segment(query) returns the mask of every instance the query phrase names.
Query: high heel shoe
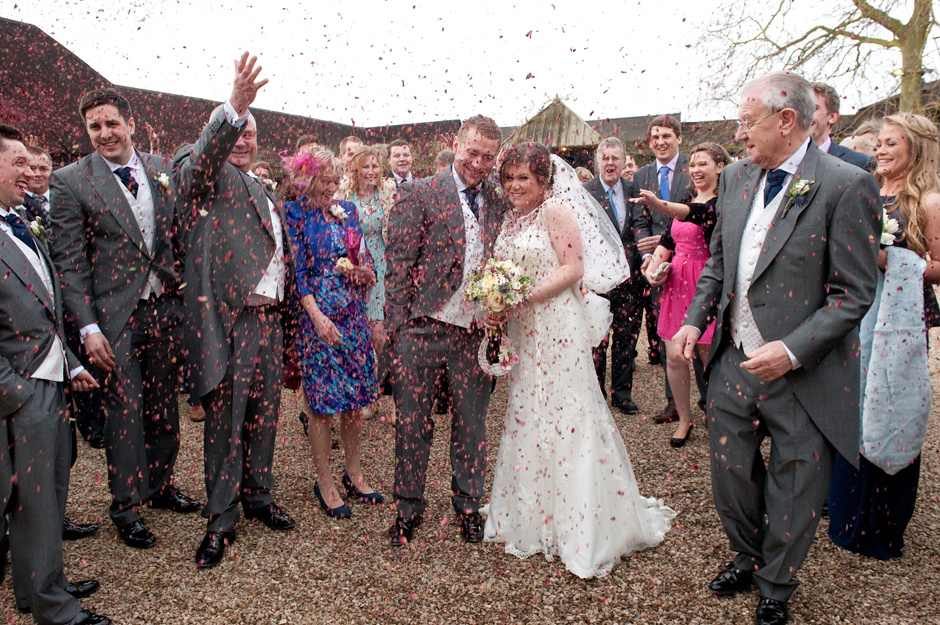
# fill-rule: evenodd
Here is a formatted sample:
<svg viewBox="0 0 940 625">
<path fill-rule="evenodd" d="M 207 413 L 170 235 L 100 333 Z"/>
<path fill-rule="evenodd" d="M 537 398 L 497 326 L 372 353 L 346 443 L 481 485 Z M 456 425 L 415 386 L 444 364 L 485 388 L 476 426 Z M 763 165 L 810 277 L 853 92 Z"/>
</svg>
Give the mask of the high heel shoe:
<svg viewBox="0 0 940 625">
<path fill-rule="evenodd" d="M 320 491 L 318 483 L 315 483 L 314 492 L 322 508 L 327 515 L 334 518 L 351 518 L 351 508 L 345 503 L 342 505 L 335 508 L 329 508 L 324 500 Z"/>
<path fill-rule="evenodd" d="M 694 429 L 694 425 L 690 424 L 686 434 L 684 438 L 676 438 L 674 437 L 670 439 L 670 443 L 673 448 L 680 448 L 684 446 L 689 439 L 692 431 Z"/>
<path fill-rule="evenodd" d="M 346 490 L 348 496 L 353 497 L 360 503 L 379 504 L 384 503 L 384 498 L 379 492 L 374 492 L 366 494 L 361 492 L 354 484 L 348 474 L 344 471 L 341 481 Z"/>
</svg>

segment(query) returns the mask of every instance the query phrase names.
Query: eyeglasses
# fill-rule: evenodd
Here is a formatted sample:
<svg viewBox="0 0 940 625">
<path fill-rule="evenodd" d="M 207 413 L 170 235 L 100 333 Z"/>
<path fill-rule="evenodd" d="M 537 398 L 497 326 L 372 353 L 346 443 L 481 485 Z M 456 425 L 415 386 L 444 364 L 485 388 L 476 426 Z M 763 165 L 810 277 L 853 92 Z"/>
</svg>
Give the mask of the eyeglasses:
<svg viewBox="0 0 940 625">
<path fill-rule="evenodd" d="M 769 117 L 777 114 L 782 111 L 775 111 L 764 116 L 754 121 L 750 122 L 743 120 L 738 120 L 737 122 L 739 129 L 744 131 L 746 134 L 752 128 L 759 122 Z"/>
</svg>

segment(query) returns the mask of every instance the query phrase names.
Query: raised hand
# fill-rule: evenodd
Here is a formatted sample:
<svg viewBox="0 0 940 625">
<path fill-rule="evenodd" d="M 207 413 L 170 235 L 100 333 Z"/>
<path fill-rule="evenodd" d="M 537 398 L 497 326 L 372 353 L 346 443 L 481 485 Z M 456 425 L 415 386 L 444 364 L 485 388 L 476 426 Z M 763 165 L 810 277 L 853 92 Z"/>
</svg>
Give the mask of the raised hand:
<svg viewBox="0 0 940 625">
<path fill-rule="evenodd" d="M 256 68 L 255 65 L 258 57 L 250 56 L 247 50 L 235 62 L 235 75 L 232 92 L 229 101 L 239 116 L 244 115 L 250 105 L 254 100 L 259 90 L 269 82 L 267 78 L 260 80 L 256 80 L 262 68 L 259 64 Z"/>
</svg>

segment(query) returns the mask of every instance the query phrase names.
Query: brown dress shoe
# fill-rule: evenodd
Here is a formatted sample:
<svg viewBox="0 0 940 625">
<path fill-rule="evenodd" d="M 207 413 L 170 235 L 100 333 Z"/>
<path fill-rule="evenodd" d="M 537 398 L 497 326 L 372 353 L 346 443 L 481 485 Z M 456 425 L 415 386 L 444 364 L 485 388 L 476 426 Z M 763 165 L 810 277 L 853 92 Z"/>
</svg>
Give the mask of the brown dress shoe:
<svg viewBox="0 0 940 625">
<path fill-rule="evenodd" d="M 663 424 L 673 422 L 679 419 L 677 408 L 673 405 L 667 405 L 667 407 L 660 413 L 653 418 L 654 423 Z"/>
</svg>

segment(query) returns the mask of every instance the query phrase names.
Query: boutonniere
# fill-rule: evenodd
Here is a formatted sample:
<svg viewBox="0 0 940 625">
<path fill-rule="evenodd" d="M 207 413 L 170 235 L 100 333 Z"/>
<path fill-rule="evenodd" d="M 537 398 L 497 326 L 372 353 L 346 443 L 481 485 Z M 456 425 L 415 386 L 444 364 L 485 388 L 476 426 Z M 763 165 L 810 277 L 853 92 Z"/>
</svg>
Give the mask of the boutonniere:
<svg viewBox="0 0 940 625">
<path fill-rule="evenodd" d="M 269 179 L 265 179 L 264 182 L 269 188 L 272 192 L 276 192 L 277 186 L 278 186 L 276 181 Z"/>
<path fill-rule="evenodd" d="M 166 190 L 168 190 L 170 185 L 170 180 L 169 176 L 165 173 L 161 173 L 156 177 L 156 181 Z"/>
<path fill-rule="evenodd" d="M 47 233 L 41 217 L 37 217 L 37 218 L 29 222 L 28 225 L 30 231 L 34 237 L 44 243 L 47 243 Z"/>
<path fill-rule="evenodd" d="M 789 198 L 780 219 L 785 218 L 790 208 L 794 206 L 801 207 L 806 200 L 806 196 L 811 189 L 811 185 L 815 184 L 815 180 L 798 179 L 792 185 L 788 194 Z"/>
<path fill-rule="evenodd" d="M 880 241 L 880 245 L 885 246 L 892 246 L 895 240 L 897 232 L 899 231 L 899 224 L 897 220 L 892 218 L 889 218 L 887 212 L 883 209 L 882 227 L 882 232 Z"/>
<path fill-rule="evenodd" d="M 329 209 L 331 214 L 335 217 L 341 221 L 344 221 L 349 217 L 342 205 L 338 203 L 332 203 Z"/>
</svg>

